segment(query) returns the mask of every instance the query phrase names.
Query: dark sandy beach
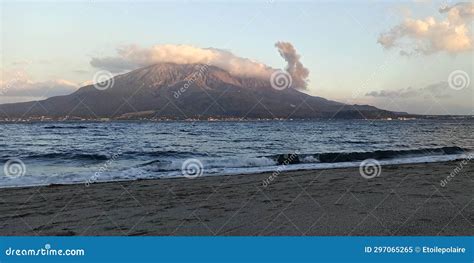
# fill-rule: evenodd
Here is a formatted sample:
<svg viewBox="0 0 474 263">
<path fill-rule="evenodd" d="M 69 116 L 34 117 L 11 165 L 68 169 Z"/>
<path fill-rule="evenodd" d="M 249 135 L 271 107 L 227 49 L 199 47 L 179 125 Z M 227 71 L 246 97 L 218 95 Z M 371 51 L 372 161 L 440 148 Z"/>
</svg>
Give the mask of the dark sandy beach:
<svg viewBox="0 0 474 263">
<path fill-rule="evenodd" d="M 267 188 L 261 184 L 270 174 L 204 177 L 193 179 L 163 179 L 91 184 L 88 188 L 84 185 L 60 185 L 40 187 L 0 189 L 0 235 L 7 235 L 298 235 L 474 235 L 474 207 L 472 190 L 473 186 L 474 165 L 467 163 L 444 188 L 440 184 L 462 161 L 455 162 L 382 166 L 381 176 L 371 179 L 365 179 L 359 175 L 358 168 L 286 172 L 281 173 Z"/>
</svg>

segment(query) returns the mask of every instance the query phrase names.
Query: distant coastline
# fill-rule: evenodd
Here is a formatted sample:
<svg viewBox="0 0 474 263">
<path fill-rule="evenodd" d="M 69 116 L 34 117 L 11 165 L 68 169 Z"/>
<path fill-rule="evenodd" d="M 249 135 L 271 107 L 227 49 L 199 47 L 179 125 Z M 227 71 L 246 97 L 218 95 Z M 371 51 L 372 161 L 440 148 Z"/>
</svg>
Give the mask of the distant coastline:
<svg viewBox="0 0 474 263">
<path fill-rule="evenodd" d="M 184 119 L 180 118 L 134 118 L 87 118 L 75 116 L 57 117 L 56 118 L 44 116 L 21 118 L 0 118 L 0 123 L 16 123 L 20 122 L 24 123 L 33 122 L 96 122 L 131 121 L 133 122 L 138 121 L 157 122 L 176 121 L 192 122 L 203 121 L 220 121 L 224 122 L 255 121 L 313 121 L 336 120 L 375 120 L 398 121 L 427 120 L 453 120 L 474 119 L 474 115 L 408 115 L 397 117 L 369 118 L 335 118 L 331 119 L 325 118 L 257 118 L 221 117 L 213 117 L 191 118 Z"/>
</svg>

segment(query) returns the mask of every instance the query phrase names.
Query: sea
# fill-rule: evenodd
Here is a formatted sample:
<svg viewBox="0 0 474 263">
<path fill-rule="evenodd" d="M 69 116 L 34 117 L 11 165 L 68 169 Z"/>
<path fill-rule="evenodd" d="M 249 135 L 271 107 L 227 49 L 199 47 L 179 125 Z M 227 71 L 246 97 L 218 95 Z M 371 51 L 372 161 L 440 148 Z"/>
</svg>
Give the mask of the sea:
<svg viewBox="0 0 474 263">
<path fill-rule="evenodd" d="M 0 158 L 2 165 L 0 180 L 0 188 L 60 184 L 83 184 L 88 185 L 99 182 L 145 179 L 186 177 L 197 181 L 200 177 L 259 173 L 263 172 L 352 167 L 356 167 L 366 160 L 376 160 L 380 165 L 410 163 L 439 162 L 465 158 L 474 151 L 474 119 L 445 120 L 437 119 L 418 120 L 323 120 L 301 121 L 297 120 L 277 121 L 166 121 L 160 122 L 138 121 L 0 123 Z"/>
</svg>

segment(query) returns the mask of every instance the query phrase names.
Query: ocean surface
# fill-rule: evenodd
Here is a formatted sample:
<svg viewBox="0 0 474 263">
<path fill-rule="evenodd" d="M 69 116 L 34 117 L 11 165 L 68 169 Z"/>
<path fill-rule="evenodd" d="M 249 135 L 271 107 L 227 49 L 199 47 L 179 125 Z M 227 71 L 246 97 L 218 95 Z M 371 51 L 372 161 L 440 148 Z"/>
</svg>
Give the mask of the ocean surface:
<svg viewBox="0 0 474 263">
<path fill-rule="evenodd" d="M 364 159 L 376 159 L 382 164 L 434 162 L 459 159 L 474 150 L 474 120 L 429 120 L 389 121 L 333 120 L 329 121 L 285 121 L 197 122 L 72 122 L 0 124 L 0 157 L 3 167 L 0 178 L 0 187 L 11 187 L 71 183 L 82 183 L 86 184 L 103 181 L 128 180 L 146 178 L 214 176 L 230 174 L 247 174 L 259 172 L 281 170 L 315 169 L 358 166 Z"/>
</svg>

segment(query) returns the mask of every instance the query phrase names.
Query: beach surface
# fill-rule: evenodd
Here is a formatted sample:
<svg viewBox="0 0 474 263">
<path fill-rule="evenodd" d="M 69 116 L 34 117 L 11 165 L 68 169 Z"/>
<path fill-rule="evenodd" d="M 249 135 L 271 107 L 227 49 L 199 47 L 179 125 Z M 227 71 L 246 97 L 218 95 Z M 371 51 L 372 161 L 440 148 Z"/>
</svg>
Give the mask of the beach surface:
<svg viewBox="0 0 474 263">
<path fill-rule="evenodd" d="M 378 177 L 366 179 L 361 176 L 358 168 L 348 168 L 321 170 L 282 172 L 274 175 L 265 188 L 264 183 L 273 173 L 226 176 L 205 176 L 193 179 L 184 178 L 143 180 L 71 185 L 57 185 L 37 187 L 0 189 L 0 235 L 7 235 L 212 235 L 248 235 L 253 236 L 296 235 L 338 235 L 342 236 L 373 235 L 379 236 L 400 235 L 455 235 L 470 236 L 474 234 L 474 219 L 473 186 L 474 164 L 461 161 L 383 166 Z M 441 181 L 452 174 L 450 181 L 442 185 Z"/>
</svg>

